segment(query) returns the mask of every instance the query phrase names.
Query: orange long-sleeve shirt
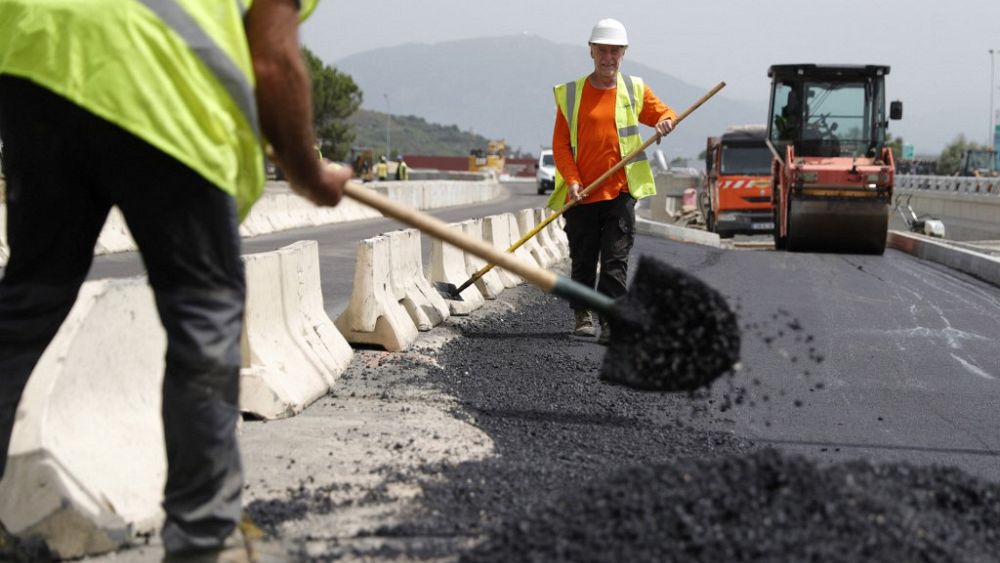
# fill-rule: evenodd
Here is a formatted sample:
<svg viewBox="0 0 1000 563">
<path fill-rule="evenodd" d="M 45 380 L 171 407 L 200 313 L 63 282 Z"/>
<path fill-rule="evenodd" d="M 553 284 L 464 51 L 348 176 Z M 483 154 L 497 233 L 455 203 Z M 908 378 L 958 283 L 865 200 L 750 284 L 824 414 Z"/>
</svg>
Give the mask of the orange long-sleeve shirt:
<svg viewBox="0 0 1000 563">
<path fill-rule="evenodd" d="M 578 116 L 577 147 L 577 158 L 573 159 L 568 122 L 557 108 L 552 144 L 554 160 L 560 173 L 569 185 L 575 182 L 584 188 L 621 161 L 615 114 L 617 87 L 606 90 L 594 88 L 587 79 L 583 89 Z M 676 120 L 677 114 L 670 107 L 659 100 L 647 83 L 645 87 L 642 109 L 638 117 L 640 122 L 651 127 L 661 120 L 669 118 Z M 584 204 L 614 199 L 623 191 L 628 191 L 627 177 L 623 168 L 610 177 L 580 202 Z"/>
</svg>

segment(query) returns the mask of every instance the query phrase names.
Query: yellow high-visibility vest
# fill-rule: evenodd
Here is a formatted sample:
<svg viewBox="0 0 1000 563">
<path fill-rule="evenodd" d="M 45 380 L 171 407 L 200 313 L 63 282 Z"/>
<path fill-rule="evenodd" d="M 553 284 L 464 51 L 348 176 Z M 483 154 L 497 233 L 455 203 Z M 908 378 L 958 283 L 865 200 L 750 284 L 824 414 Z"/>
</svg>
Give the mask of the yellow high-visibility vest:
<svg viewBox="0 0 1000 563">
<path fill-rule="evenodd" d="M 622 158 L 642 145 L 643 141 L 640 135 L 638 117 L 641 112 L 644 98 L 644 83 L 641 78 L 618 73 L 617 80 L 615 119 L 618 135 L 620 154 Z M 575 159 L 577 152 L 578 113 L 586 78 L 585 76 L 574 81 L 555 86 L 553 90 L 557 107 L 566 119 L 570 133 L 570 144 Z M 655 194 L 655 183 L 651 167 L 643 151 L 624 167 L 630 193 L 634 199 L 641 199 Z M 557 167 L 555 178 L 555 186 L 547 204 L 552 210 L 560 210 L 566 203 L 568 187 Z"/>
<path fill-rule="evenodd" d="M 255 97 L 255 81 L 242 19 L 254 0 L 3 0 L 0 4 L 0 73 L 27 78 L 127 131 L 191 168 L 211 183 L 235 197 L 241 220 L 262 192 L 264 180 L 263 145 Z M 303 19 L 315 9 L 318 0 L 302 0 L 301 11 Z"/>
</svg>

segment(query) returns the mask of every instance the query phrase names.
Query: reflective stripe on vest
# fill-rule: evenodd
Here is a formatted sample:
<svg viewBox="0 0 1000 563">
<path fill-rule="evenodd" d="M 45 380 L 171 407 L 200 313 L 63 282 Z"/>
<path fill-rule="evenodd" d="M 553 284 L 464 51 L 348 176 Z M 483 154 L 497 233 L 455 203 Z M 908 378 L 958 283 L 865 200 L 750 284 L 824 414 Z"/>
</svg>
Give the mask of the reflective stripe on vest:
<svg viewBox="0 0 1000 563">
<path fill-rule="evenodd" d="M 619 72 L 617 80 L 615 119 L 619 142 L 619 151 L 622 158 L 642 146 L 638 117 L 641 112 L 644 95 L 644 83 L 641 78 L 624 75 Z M 571 150 L 575 160 L 577 153 L 578 111 L 586 76 L 573 82 L 558 85 L 553 89 L 557 106 L 569 124 Z M 639 152 L 625 167 L 626 176 L 630 193 L 636 200 L 655 194 L 655 184 L 650 166 L 645 152 Z M 555 175 L 555 187 L 547 205 L 554 210 L 559 210 L 565 205 L 568 188 L 558 168 Z"/>
<path fill-rule="evenodd" d="M 225 51 L 221 49 L 187 12 L 173 0 L 137 0 L 154 13 L 186 42 L 192 51 L 213 73 L 242 112 L 256 137 L 260 137 L 260 130 L 254 91 L 247 77 L 235 64 Z M 237 7 L 241 15 L 245 15 L 247 8 L 238 0 Z"/>
</svg>

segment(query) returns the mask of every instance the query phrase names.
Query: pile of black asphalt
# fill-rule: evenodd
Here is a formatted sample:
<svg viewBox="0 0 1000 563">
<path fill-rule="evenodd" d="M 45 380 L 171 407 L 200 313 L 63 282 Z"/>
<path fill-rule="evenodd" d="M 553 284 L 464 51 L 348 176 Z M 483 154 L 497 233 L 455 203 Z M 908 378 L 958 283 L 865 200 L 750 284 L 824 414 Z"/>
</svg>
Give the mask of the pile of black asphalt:
<svg viewBox="0 0 1000 563">
<path fill-rule="evenodd" d="M 504 524 L 475 549 L 464 554 L 461 561 L 657 561 L 754 562 L 765 561 L 888 562 L 906 561 L 953 562 L 997 561 L 1000 556 L 1000 489 L 971 477 L 957 469 L 912 467 L 902 464 L 875 465 L 861 460 L 822 467 L 800 456 L 785 455 L 771 448 L 747 455 L 705 459 L 690 459 L 675 463 L 631 467 L 586 484 Z"/>
<path fill-rule="evenodd" d="M 454 415 L 475 425 L 493 440 L 496 455 L 479 461 L 433 461 L 408 474 L 381 473 L 383 484 L 370 492 L 372 506 L 393 482 L 418 483 L 422 492 L 406 513 L 361 534 L 381 540 L 374 552 L 355 542 L 329 546 L 322 556 L 301 554 L 303 559 L 432 560 L 457 557 L 466 561 L 994 561 L 1000 550 L 1000 494 L 997 487 L 953 469 L 873 464 L 862 461 L 819 465 L 815 461 L 760 447 L 730 432 L 729 401 L 746 395 L 746 375 L 724 377 L 715 383 L 729 398 L 719 402 L 708 395 L 642 391 L 599 378 L 605 350 L 592 339 L 568 336 L 573 315 L 564 302 L 527 287 L 509 291 L 516 308 L 507 312 L 452 320 L 463 336 L 433 352 L 437 364 L 422 381 L 457 399 Z M 337 511 L 326 491 L 309 483 L 272 506 L 259 505 L 256 519 L 275 531 L 284 519 Z M 777 312 L 772 320 L 807 345 L 809 338 L 786 313 Z M 397 370 L 419 365 L 405 353 L 390 356 Z M 769 338 L 775 327 L 746 326 L 750 338 Z"/>
<path fill-rule="evenodd" d="M 612 339 L 601 369 L 601 378 L 644 390 L 691 391 L 707 386 L 730 370 L 739 360 L 741 336 L 736 316 L 726 300 L 720 293 L 697 277 L 650 256 L 641 255 L 629 292 L 615 303 L 620 317 L 612 319 Z"/>
</svg>

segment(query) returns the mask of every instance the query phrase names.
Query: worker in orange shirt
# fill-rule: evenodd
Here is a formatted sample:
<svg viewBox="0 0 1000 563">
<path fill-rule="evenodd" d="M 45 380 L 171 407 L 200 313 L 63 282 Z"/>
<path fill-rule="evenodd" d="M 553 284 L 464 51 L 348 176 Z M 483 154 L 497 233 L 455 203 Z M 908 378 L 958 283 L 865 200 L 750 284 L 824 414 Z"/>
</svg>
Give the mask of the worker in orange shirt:
<svg viewBox="0 0 1000 563">
<path fill-rule="evenodd" d="M 579 192 L 644 143 L 640 136 L 639 123 L 655 128 L 659 134 L 666 135 L 672 130 L 677 114 L 659 99 L 640 78 L 621 74 L 619 69 L 628 45 L 626 30 L 622 23 L 613 19 L 602 19 L 594 26 L 589 40 L 590 54 L 594 64 L 594 72 L 575 81 L 555 86 L 554 91 L 557 107 L 552 145 L 557 171 L 554 191 L 548 205 L 557 210 L 573 199 L 579 203 L 565 213 L 565 229 L 569 241 L 572 279 L 611 297 L 616 298 L 626 293 L 628 257 L 634 241 L 636 200 L 653 195 L 655 186 L 651 168 L 643 152 L 582 199 Z M 575 323 L 574 334 L 578 336 L 595 336 L 592 311 L 574 304 Z M 599 342 L 606 345 L 610 339 L 609 319 L 601 318 Z M 596 272 L 600 263 L 600 278 Z"/>
</svg>

